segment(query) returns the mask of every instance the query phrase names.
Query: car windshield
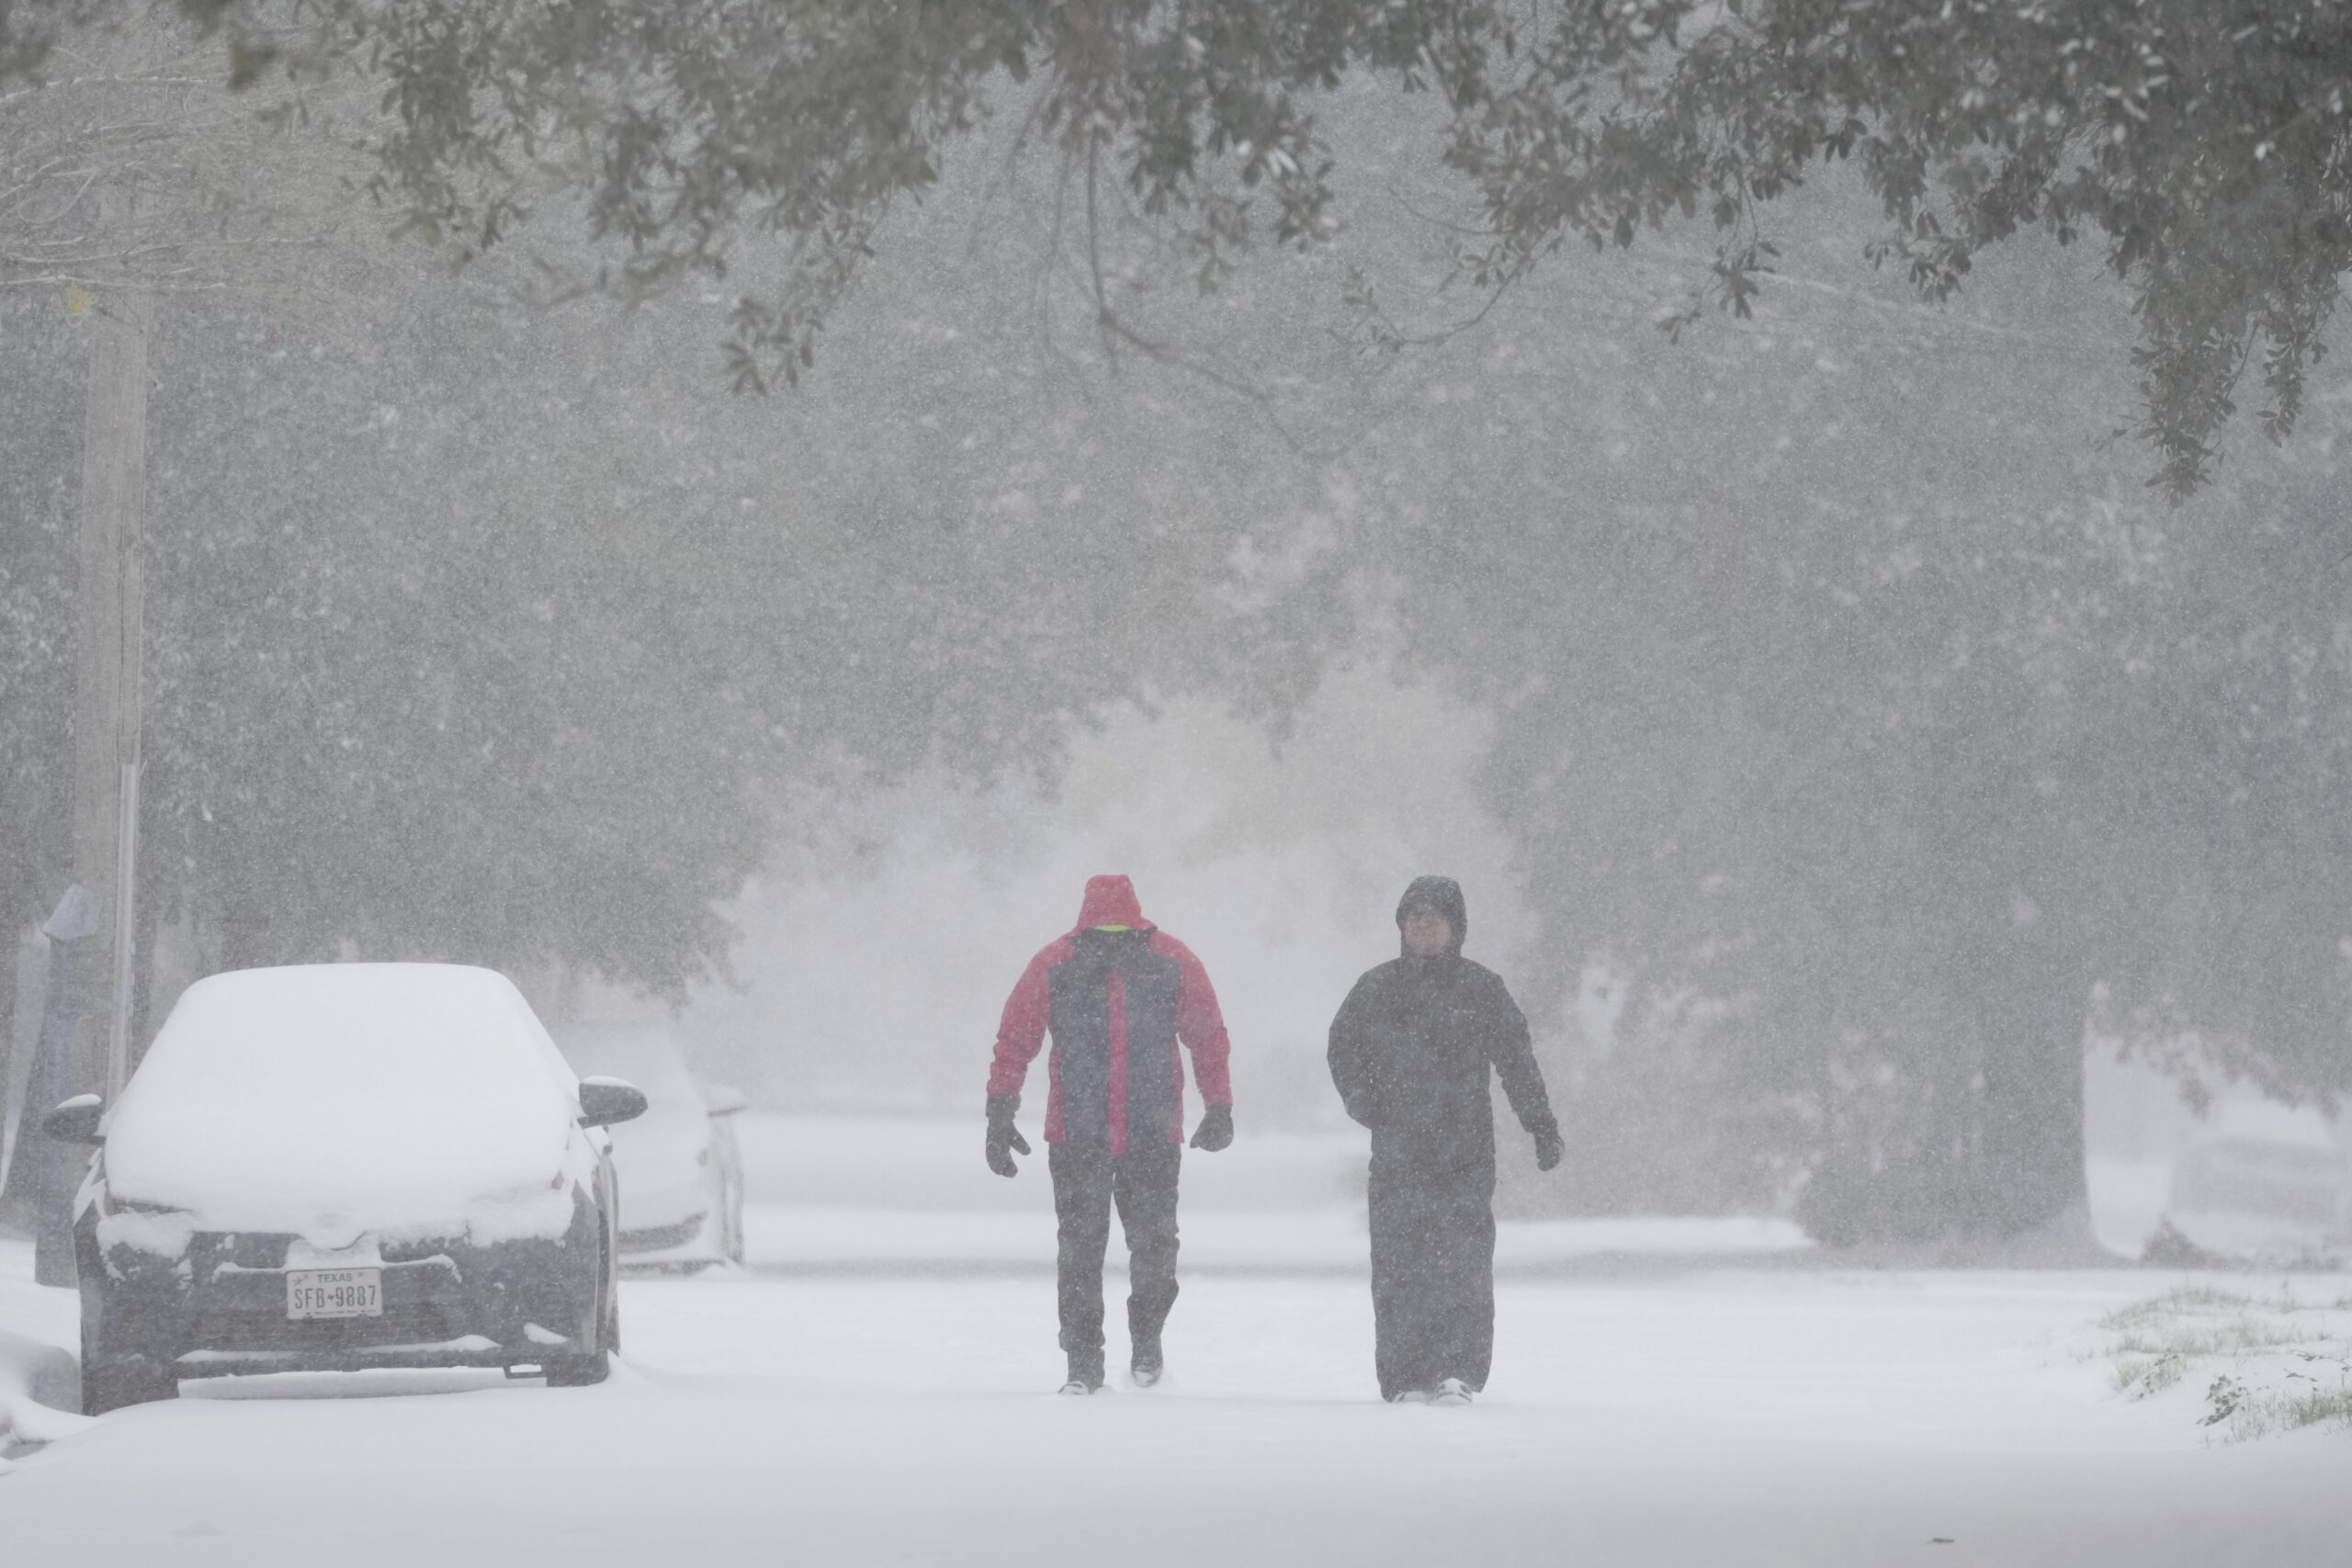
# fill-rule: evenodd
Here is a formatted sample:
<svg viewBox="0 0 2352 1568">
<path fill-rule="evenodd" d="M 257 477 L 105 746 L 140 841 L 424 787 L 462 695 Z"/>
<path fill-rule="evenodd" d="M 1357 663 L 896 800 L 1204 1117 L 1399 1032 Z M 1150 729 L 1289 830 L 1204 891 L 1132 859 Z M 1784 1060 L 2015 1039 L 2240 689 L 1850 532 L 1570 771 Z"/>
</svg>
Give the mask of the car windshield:
<svg viewBox="0 0 2352 1568">
<path fill-rule="evenodd" d="M 113 1197 L 194 1211 L 200 1229 L 292 1232 L 326 1228 L 441 1235 L 460 1227 L 473 1201 L 548 1185 L 560 1172 L 575 1108 L 570 1075 L 522 995 L 504 977 L 486 969 L 438 964 L 334 964 L 239 971 L 202 979 L 183 994 L 109 1119 L 104 1165 Z"/>
</svg>

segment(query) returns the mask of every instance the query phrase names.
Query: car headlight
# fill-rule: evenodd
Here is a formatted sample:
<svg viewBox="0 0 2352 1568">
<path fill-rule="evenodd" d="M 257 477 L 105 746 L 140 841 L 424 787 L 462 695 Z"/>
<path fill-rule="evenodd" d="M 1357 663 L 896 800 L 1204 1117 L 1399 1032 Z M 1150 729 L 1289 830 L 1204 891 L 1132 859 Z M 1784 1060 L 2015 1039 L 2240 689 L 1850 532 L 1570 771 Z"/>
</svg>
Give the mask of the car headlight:
<svg viewBox="0 0 2352 1568">
<path fill-rule="evenodd" d="M 125 1254 L 174 1263 L 183 1269 L 197 1228 L 195 1213 L 187 1210 L 141 1201 L 115 1199 L 102 1195 L 93 1237 L 107 1260 L 108 1272 L 120 1279 Z"/>
</svg>

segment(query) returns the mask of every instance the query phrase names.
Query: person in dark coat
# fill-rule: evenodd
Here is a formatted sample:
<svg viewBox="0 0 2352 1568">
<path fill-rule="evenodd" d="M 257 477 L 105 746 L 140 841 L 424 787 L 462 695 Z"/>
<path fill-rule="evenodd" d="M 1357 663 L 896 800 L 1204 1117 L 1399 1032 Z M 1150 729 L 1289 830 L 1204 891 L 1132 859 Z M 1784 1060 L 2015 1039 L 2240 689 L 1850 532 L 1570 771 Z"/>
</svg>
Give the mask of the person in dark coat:
<svg viewBox="0 0 2352 1568">
<path fill-rule="evenodd" d="M 1512 1111 L 1534 1141 L 1538 1168 L 1554 1169 L 1566 1153 L 1521 1012 L 1498 976 L 1461 954 L 1467 921 L 1463 890 L 1451 877 L 1423 876 L 1411 883 L 1396 910 L 1401 955 L 1363 975 L 1330 1025 L 1327 1060 L 1348 1115 L 1371 1130 L 1369 1207 L 1377 1376 L 1384 1399 L 1464 1404 L 1486 1385 L 1492 1358 L 1495 1147 L 1489 1075 L 1499 1077 Z"/>
<path fill-rule="evenodd" d="M 1128 877 L 1108 874 L 1089 879 L 1077 926 L 1035 955 L 1004 1007 L 988 1085 L 986 1163 L 1001 1177 L 1018 1174 L 1012 1154 L 1030 1152 L 1013 1122 L 1025 1074 L 1049 1032 L 1053 1042 L 1045 1129 L 1057 1220 L 1057 1288 L 1060 1343 L 1068 1358 L 1067 1393 L 1092 1393 L 1104 1382 L 1103 1272 L 1111 1211 L 1115 1204 L 1129 1248 L 1131 1376 L 1138 1387 L 1158 1382 L 1163 1369 L 1162 1329 L 1177 1294 L 1177 1189 L 1182 1151 L 1184 1075 L 1179 1044 L 1191 1053 L 1205 1109 L 1190 1146 L 1213 1154 L 1233 1139 L 1227 1034 L 1205 968 L 1183 943 L 1146 921 Z"/>
</svg>

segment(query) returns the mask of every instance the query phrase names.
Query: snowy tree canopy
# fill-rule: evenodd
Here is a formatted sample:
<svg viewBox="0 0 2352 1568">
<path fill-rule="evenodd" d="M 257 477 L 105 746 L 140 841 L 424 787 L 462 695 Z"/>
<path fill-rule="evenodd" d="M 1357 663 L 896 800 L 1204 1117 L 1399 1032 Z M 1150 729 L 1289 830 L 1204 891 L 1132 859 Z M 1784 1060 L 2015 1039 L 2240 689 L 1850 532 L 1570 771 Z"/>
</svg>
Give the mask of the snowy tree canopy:
<svg viewBox="0 0 2352 1568">
<path fill-rule="evenodd" d="M 1352 73 L 1442 102 L 1445 158 L 1478 189 L 1483 225 L 1463 241 L 1456 265 L 1482 288 L 1507 288 L 1567 239 L 1625 246 L 1641 231 L 1703 213 L 1720 232 L 1711 285 L 1691 301 L 1746 310 L 1776 255 L 1765 209 L 1826 159 L 1858 162 L 1884 210 L 1869 253 L 1939 299 L 1959 287 L 1978 254 L 2029 227 L 2097 239 L 2136 299 L 2142 378 L 2135 423 L 2176 496 L 2203 482 L 2247 362 L 2258 359 L 2267 429 L 2290 429 L 2351 250 L 2342 72 L 2352 20 L 2317 0 L 2264 0 L 2221 9 L 2194 0 L 1897 0 L 1860 7 L 1829 0 L 1617 0 L 1522 11 L 1484 0 L 1429 0 L 1376 7 L 1304 0 L 1205 0 L 1193 4 L 729 5 L 455 3 L 451 0 L 183 0 L 186 11 L 222 31 L 232 81 L 356 62 L 382 85 L 385 117 L 362 137 L 376 158 L 375 186 L 421 231 L 473 252 L 495 245 L 536 208 L 578 202 L 616 260 L 604 283 L 634 293 L 686 274 L 722 275 L 743 232 L 778 232 L 795 247 L 789 276 L 739 305 L 729 351 L 740 385 L 797 375 L 893 203 L 933 188 L 949 147 L 1000 106 L 1026 114 L 1023 140 L 1057 152 L 1085 189 L 1091 225 L 1100 183 L 1114 182 L 1194 248 L 1202 285 L 1215 286 L 1252 237 L 1309 246 L 1331 233 L 1334 152 L 1317 124 L 1318 100 Z M 92 0 L 30 0 L 0 19 L 0 77 L 32 69 L 60 26 L 110 12 Z"/>
</svg>

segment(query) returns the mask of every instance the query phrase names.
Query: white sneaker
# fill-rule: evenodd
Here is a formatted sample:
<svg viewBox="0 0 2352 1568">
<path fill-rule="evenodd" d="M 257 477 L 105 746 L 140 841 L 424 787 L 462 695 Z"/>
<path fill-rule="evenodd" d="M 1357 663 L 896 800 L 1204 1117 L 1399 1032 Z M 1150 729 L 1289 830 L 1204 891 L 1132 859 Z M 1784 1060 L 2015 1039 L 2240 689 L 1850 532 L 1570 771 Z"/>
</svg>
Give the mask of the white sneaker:
<svg viewBox="0 0 2352 1568">
<path fill-rule="evenodd" d="M 1098 1392 L 1098 1385 L 1091 1384 L 1080 1379 L 1071 1379 L 1059 1387 L 1058 1393 L 1063 1395 L 1079 1396 L 1091 1395 Z"/>
<path fill-rule="evenodd" d="M 1473 1403 L 1474 1393 L 1463 1381 L 1457 1378 L 1449 1377 L 1441 1381 L 1436 1390 L 1427 1397 L 1432 1404 L 1453 1406 L 1465 1406 Z"/>
<path fill-rule="evenodd" d="M 1434 1396 L 1430 1391 L 1419 1389 L 1406 1389 L 1389 1396 L 1389 1403 L 1408 1404 L 1427 1404 L 1431 1402 Z"/>
</svg>

